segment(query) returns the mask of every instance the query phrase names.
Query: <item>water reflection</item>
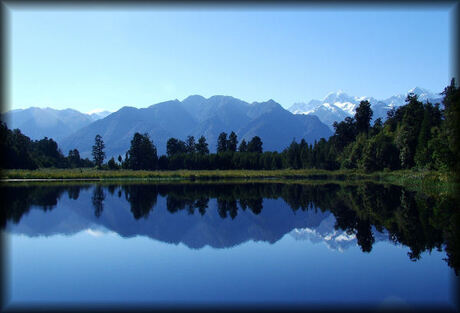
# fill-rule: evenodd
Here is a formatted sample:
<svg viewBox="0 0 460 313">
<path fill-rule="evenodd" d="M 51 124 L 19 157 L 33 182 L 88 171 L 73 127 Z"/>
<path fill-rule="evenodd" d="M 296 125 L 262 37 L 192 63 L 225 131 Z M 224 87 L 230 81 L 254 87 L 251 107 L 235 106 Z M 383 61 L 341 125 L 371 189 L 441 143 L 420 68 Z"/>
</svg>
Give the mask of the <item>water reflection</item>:
<svg viewBox="0 0 460 313">
<path fill-rule="evenodd" d="M 27 185 L 16 184 L 5 185 L 0 188 L 2 203 L 1 227 L 13 232 L 23 232 L 30 236 L 60 233 L 70 233 L 100 225 L 123 236 L 143 235 L 169 243 L 183 243 L 193 248 L 200 248 L 207 245 L 217 248 L 230 247 L 249 240 L 261 240 L 273 243 L 295 229 L 299 235 L 303 230 L 317 229 L 333 216 L 333 227 L 322 233 L 343 232 L 343 238 L 356 238 L 356 242 L 364 253 L 371 253 L 375 241 L 384 239 L 410 247 L 409 258 L 416 262 L 424 251 L 445 250 L 447 263 L 458 274 L 459 245 L 458 234 L 459 216 L 454 199 L 447 195 L 430 196 L 396 186 L 370 183 L 350 185 L 328 184 L 316 184 L 246 183 L 242 184 L 222 183 L 196 183 L 168 184 L 45 185 L 41 184 Z M 38 208 L 46 212 L 58 210 L 63 213 L 55 216 L 42 214 L 37 216 L 29 214 L 32 208 Z M 68 220 L 67 210 L 73 211 L 72 220 Z M 52 225 L 60 225 L 59 230 L 52 229 Z"/>
</svg>

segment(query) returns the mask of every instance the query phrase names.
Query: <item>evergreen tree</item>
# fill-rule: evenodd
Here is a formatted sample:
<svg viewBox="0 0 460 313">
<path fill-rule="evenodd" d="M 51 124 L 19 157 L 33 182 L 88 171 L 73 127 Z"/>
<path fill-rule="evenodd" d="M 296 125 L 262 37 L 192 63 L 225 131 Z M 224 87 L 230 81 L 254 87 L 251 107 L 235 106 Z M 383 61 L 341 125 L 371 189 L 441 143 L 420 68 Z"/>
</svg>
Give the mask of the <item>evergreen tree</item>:
<svg viewBox="0 0 460 313">
<path fill-rule="evenodd" d="M 101 137 L 98 133 L 95 137 L 95 142 L 92 148 L 92 154 L 94 162 L 99 169 L 101 169 L 103 161 L 105 158 L 105 152 L 103 151 L 105 147 L 105 145 Z"/>
<path fill-rule="evenodd" d="M 218 136 L 217 149 L 217 153 L 221 153 L 227 151 L 227 134 L 224 132 L 223 132 Z"/>
<path fill-rule="evenodd" d="M 354 118 L 356 120 L 356 124 L 357 132 L 359 133 L 363 132 L 367 133 L 369 130 L 370 126 L 370 122 L 373 114 L 369 101 L 365 100 L 360 102 L 359 106 L 357 107 L 356 112 Z"/>
<path fill-rule="evenodd" d="M 349 144 L 355 140 L 356 136 L 356 124 L 354 118 L 350 117 L 346 117 L 343 121 L 339 123 L 335 122 L 332 124 L 335 130 L 334 134 L 331 139 L 338 152 L 340 152 Z"/>
<path fill-rule="evenodd" d="M 417 95 L 409 94 L 406 99 L 407 103 L 403 109 L 396 111 L 403 113 L 402 120 L 401 118 L 400 126 L 395 139 L 396 144 L 400 150 L 400 156 L 401 166 L 404 168 L 411 168 L 415 165 L 414 159 L 416 151 L 418 135 L 419 135 L 421 123 L 422 123 L 424 114 L 423 105 L 418 99 Z"/>
<path fill-rule="evenodd" d="M 245 140 L 246 139 L 243 139 L 240 144 L 238 150 L 240 152 L 247 152 L 247 144 Z"/>
<path fill-rule="evenodd" d="M 431 104 L 428 103 L 425 108 L 424 112 L 424 116 L 421 125 L 417 141 L 416 152 L 414 158 L 415 164 L 419 167 L 424 167 L 430 163 L 430 157 L 428 151 L 428 143 L 430 139 L 431 121 Z"/>
<path fill-rule="evenodd" d="M 237 135 L 232 131 L 229 136 L 229 138 L 227 142 L 227 150 L 229 151 L 236 152 L 237 148 L 238 141 L 237 139 Z"/>
<path fill-rule="evenodd" d="M 248 144 L 248 152 L 251 152 L 262 153 L 262 148 L 263 144 L 259 136 L 254 136 Z"/>
<path fill-rule="evenodd" d="M 452 156 L 454 161 L 449 164 L 450 168 L 454 170 L 457 175 L 457 179 L 460 179 L 460 109 L 460 88 L 457 87 L 454 78 L 452 78 L 451 83 L 448 87 L 446 87 L 442 93 L 444 96 L 443 102 L 445 109 L 445 130 L 447 137 L 449 148 L 452 153 Z"/>
<path fill-rule="evenodd" d="M 158 160 L 157 151 L 156 147 L 150 139 L 147 133 L 143 135 L 136 132 L 133 137 L 130 148 L 128 152 L 128 168 L 135 170 L 153 170 L 157 168 L 157 164 Z"/>
<path fill-rule="evenodd" d="M 206 138 L 203 136 L 201 136 L 198 141 L 198 143 L 196 146 L 196 150 L 199 154 L 204 155 L 209 154 L 208 143 L 206 142 Z"/>
<path fill-rule="evenodd" d="M 167 142 L 167 154 L 168 156 L 172 156 L 177 154 L 186 153 L 186 146 L 185 142 L 182 141 L 175 138 L 170 138 Z"/>
<path fill-rule="evenodd" d="M 69 150 L 68 157 L 68 162 L 70 167 L 72 168 L 81 167 L 81 163 L 82 163 L 79 152 L 77 149 L 72 149 L 74 150 Z"/>
<path fill-rule="evenodd" d="M 112 157 L 107 163 L 107 165 L 110 170 L 114 170 L 118 169 L 118 166 L 115 161 L 114 157 Z"/>
<path fill-rule="evenodd" d="M 187 153 L 195 153 L 196 151 L 196 147 L 195 140 L 194 136 L 188 136 L 186 141 L 186 145 L 185 149 Z"/>
</svg>

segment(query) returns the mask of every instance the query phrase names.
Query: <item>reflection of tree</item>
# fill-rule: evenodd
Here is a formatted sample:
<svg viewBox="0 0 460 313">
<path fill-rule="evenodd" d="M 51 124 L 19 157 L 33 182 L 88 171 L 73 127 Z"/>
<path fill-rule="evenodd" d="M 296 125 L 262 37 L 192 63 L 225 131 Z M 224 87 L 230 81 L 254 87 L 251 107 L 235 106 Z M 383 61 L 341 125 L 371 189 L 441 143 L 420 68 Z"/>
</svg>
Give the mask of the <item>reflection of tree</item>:
<svg viewBox="0 0 460 313">
<path fill-rule="evenodd" d="M 115 189 L 119 186 L 115 185 L 111 184 L 112 185 L 107 186 L 108 192 L 113 196 L 115 192 Z"/>
<path fill-rule="evenodd" d="M 158 189 L 156 185 L 127 185 L 123 187 L 127 201 L 129 202 L 131 207 L 131 211 L 135 219 L 138 219 L 142 217 L 147 218 L 150 212 L 156 204 L 157 201 Z"/>
<path fill-rule="evenodd" d="M 103 210 L 105 197 L 120 197 L 124 192 L 134 218 L 147 217 L 156 204 L 158 194 L 166 198 L 167 210 L 172 213 L 184 210 L 189 214 L 198 214 L 205 215 L 209 209 L 209 199 L 217 199 L 217 212 L 222 219 L 230 216 L 231 220 L 240 218 L 238 210 L 249 210 L 256 215 L 260 214 L 263 210 L 264 199 L 273 199 L 282 198 L 294 212 L 312 210 L 330 211 L 336 218 L 335 229 L 356 235 L 357 243 L 364 252 L 370 252 L 375 241 L 373 231 L 388 233 L 389 239 L 410 248 L 409 259 L 417 261 L 424 252 L 434 249 L 445 249 L 447 256 L 447 263 L 458 272 L 459 266 L 460 254 L 460 226 L 459 200 L 449 195 L 428 195 L 408 190 L 397 186 L 368 183 L 350 185 L 326 184 L 307 185 L 303 184 L 260 183 L 244 184 L 218 183 L 195 183 L 191 184 L 154 184 L 94 186 L 91 199 L 94 209 L 94 213 L 98 218 Z M 5 227 L 8 221 L 18 223 L 22 217 L 33 205 L 45 211 L 54 209 L 63 193 L 67 193 L 70 199 L 78 200 L 82 188 L 90 188 L 90 185 L 84 186 L 41 185 L 23 186 L 4 186 L 0 187 L 1 227 Z"/>
<path fill-rule="evenodd" d="M 236 199 L 219 199 L 218 197 L 217 201 L 218 209 L 219 216 L 222 218 L 226 218 L 227 216 L 227 212 L 230 216 L 233 220 L 237 215 L 238 208 Z"/>
<path fill-rule="evenodd" d="M 1 227 L 4 228 L 8 220 L 18 223 L 24 214 L 28 212 L 32 206 L 37 206 L 44 211 L 52 210 L 57 204 L 59 198 L 61 197 L 62 193 L 66 191 L 66 188 L 62 186 L 54 186 L 53 188 L 49 188 L 46 186 L 0 186 L 0 218 Z"/>
<path fill-rule="evenodd" d="M 261 198 L 258 198 L 254 199 L 248 199 L 246 203 L 247 203 L 248 208 L 255 214 L 260 214 L 263 208 L 263 199 Z"/>
<path fill-rule="evenodd" d="M 68 189 L 68 195 L 69 199 L 76 200 L 79 198 L 80 188 L 79 186 L 69 186 Z"/>
<path fill-rule="evenodd" d="M 203 215 L 206 213 L 206 209 L 208 208 L 209 198 L 200 198 L 195 201 L 194 207 L 197 208 L 200 214 Z"/>
<path fill-rule="evenodd" d="M 103 210 L 103 202 L 105 199 L 105 194 L 101 185 L 96 185 L 93 191 L 93 193 L 92 198 L 91 198 L 94 209 L 94 213 L 97 218 L 99 218 Z"/>
<path fill-rule="evenodd" d="M 449 266 L 453 267 L 457 276 L 458 276 L 460 268 L 460 214 L 460 210 L 459 203 L 460 199 L 455 199 L 458 201 L 451 201 L 452 206 L 446 208 L 446 211 L 453 211 L 453 215 L 449 218 L 449 224 L 444 229 L 445 238 L 446 242 L 446 248 L 445 248 L 447 256 L 446 260 Z"/>
<path fill-rule="evenodd" d="M 363 252 L 370 252 L 375 241 L 375 239 L 372 233 L 371 226 L 371 224 L 366 220 L 359 220 L 357 221 L 356 230 L 356 237 L 358 245 L 360 246 Z"/>
</svg>

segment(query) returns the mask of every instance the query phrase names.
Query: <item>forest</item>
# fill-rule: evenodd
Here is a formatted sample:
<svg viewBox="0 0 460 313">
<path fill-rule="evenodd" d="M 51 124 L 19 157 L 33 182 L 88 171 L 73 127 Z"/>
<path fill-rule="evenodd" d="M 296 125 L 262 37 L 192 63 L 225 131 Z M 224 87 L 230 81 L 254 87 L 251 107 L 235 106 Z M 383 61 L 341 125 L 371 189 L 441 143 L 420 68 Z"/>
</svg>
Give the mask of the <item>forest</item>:
<svg viewBox="0 0 460 313">
<path fill-rule="evenodd" d="M 327 170 L 348 169 L 359 169 L 367 172 L 417 168 L 422 169 L 458 172 L 460 151 L 460 107 L 459 90 L 453 78 L 451 84 L 444 89 L 442 103 L 421 102 L 415 94 L 408 94 L 405 105 L 390 110 L 385 121 L 377 119 L 371 124 L 373 113 L 369 101 L 361 101 L 353 117 L 348 117 L 343 121 L 334 123 L 334 134 L 327 140 L 323 138 L 310 144 L 303 139 L 298 142 L 293 139 L 282 152 L 263 151 L 263 141 L 256 135 L 249 141 L 244 140 L 239 141 L 234 130 L 229 134 L 223 132 L 218 136 L 216 153 L 210 153 L 206 139 L 203 135 L 197 140 L 191 135 L 185 141 L 171 137 L 167 142 L 167 154 L 158 156 L 156 147 L 147 134 L 135 133 L 131 141 L 130 149 L 122 156 L 112 157 L 105 163 L 105 145 L 101 136 L 96 135 L 92 149 L 92 159 L 81 159 L 78 149 L 70 150 L 65 157 L 54 140 L 46 137 L 35 141 L 26 136 L 18 129 L 10 130 L 4 122 L 0 123 L 1 169 L 72 168 L 95 167 L 98 169 L 167 170 L 187 169 L 194 170 L 227 170 L 231 169 L 254 170 L 293 169 L 323 169 Z"/>
</svg>

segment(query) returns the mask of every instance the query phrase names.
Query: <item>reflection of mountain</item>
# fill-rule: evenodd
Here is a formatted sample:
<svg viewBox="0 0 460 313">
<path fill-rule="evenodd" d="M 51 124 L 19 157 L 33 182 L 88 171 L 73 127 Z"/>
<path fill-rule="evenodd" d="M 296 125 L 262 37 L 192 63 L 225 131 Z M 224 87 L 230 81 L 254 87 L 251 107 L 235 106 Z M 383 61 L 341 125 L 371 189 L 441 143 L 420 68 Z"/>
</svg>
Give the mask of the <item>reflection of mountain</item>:
<svg viewBox="0 0 460 313">
<path fill-rule="evenodd" d="M 260 183 L 208 183 L 200 182 L 184 184 L 170 182 L 157 184 L 88 185 L 52 185 L 36 184 L 27 186 L 20 184 L 3 185 L 0 189 L 0 226 L 11 232 L 33 236 L 61 234 L 70 235 L 90 228 L 93 234 L 99 230 L 115 232 L 125 237 L 143 236 L 169 243 L 177 244 L 181 243 L 193 248 L 208 246 L 219 248 L 231 247 L 250 240 L 274 243 L 288 233 L 298 239 L 320 240 L 339 250 L 356 243 L 364 253 L 372 252 L 374 242 L 387 239 L 411 248 L 408 255 L 411 260 L 418 260 L 423 252 L 445 248 L 448 257 L 445 261 L 455 269 L 459 269 L 458 228 L 459 213 L 454 210 L 459 200 L 448 194 L 430 195 L 408 190 L 398 186 L 370 183 L 348 184 Z"/>
<path fill-rule="evenodd" d="M 250 209 L 243 210 L 239 206 L 237 216 L 233 219 L 229 216 L 223 219 L 219 214 L 216 199 L 211 199 L 204 215 L 197 213 L 191 214 L 186 210 L 182 210 L 172 213 L 167 210 L 166 203 L 166 197 L 158 197 L 158 202 L 147 218 L 134 219 L 128 202 L 123 198 L 107 195 L 104 205 L 104 209 L 99 219 L 94 214 L 94 210 L 91 204 L 91 190 L 80 193 L 79 201 L 74 201 L 65 197 L 60 200 L 58 207 L 50 211 L 32 210 L 22 218 L 19 224 L 8 223 L 7 228 L 10 232 L 24 234 L 30 236 L 62 234 L 70 235 L 86 229 L 105 229 L 115 232 L 124 237 L 145 236 L 165 242 L 177 244 L 182 243 L 192 248 L 201 248 L 207 245 L 216 248 L 224 248 L 234 246 L 250 240 L 274 243 L 295 228 L 316 228 L 324 218 L 331 216 L 330 212 L 299 211 L 294 212 L 281 200 L 267 199 L 263 201 L 263 210 L 258 214 L 253 213 Z"/>
<path fill-rule="evenodd" d="M 350 247 L 357 245 L 356 234 L 347 234 L 347 232 L 343 230 L 338 230 L 334 228 L 336 221 L 335 217 L 330 214 L 327 218 L 323 219 L 319 225 L 315 228 L 297 228 L 289 233 L 291 236 L 297 240 L 308 240 L 314 243 L 319 243 L 324 242 L 331 250 L 337 250 L 341 252 Z M 376 241 L 388 241 L 388 235 L 386 232 L 382 233 L 373 228 L 371 233 L 376 237 Z"/>
</svg>

